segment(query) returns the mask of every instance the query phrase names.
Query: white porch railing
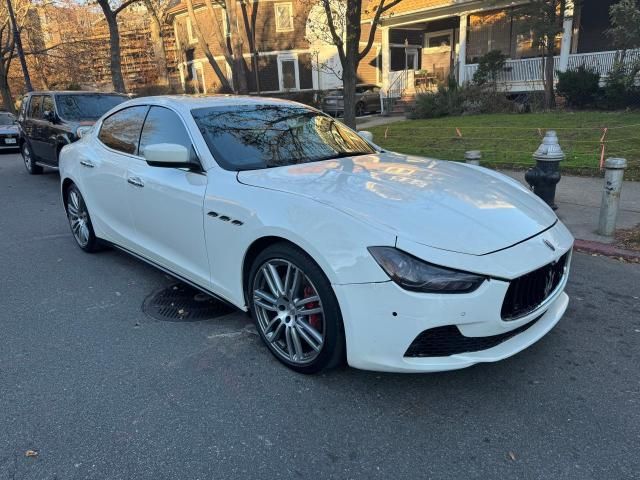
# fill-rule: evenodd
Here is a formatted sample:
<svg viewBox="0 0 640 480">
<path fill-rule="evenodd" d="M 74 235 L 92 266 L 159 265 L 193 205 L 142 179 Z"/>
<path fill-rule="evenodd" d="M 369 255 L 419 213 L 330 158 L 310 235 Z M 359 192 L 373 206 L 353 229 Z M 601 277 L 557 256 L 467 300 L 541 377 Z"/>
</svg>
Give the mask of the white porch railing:
<svg viewBox="0 0 640 480">
<path fill-rule="evenodd" d="M 541 82 L 543 77 L 543 61 L 542 57 L 515 60 L 507 60 L 505 66 L 505 70 L 498 75 L 498 82 L 507 84 L 514 83 L 519 83 L 523 84 Z M 607 76 L 614 64 L 618 51 L 607 51 L 605 52 L 599 52 L 575 54 L 569 55 L 568 69 L 573 70 L 582 65 L 589 67 L 599 73 L 603 78 Z M 626 51 L 625 62 L 628 64 L 635 61 L 640 61 L 640 49 L 630 50 Z M 465 66 L 464 72 L 466 80 L 471 81 L 478 68 L 478 64 L 470 64 Z M 560 57 L 556 55 L 554 64 L 557 67 Z M 557 73 L 555 77 L 557 81 Z"/>
</svg>

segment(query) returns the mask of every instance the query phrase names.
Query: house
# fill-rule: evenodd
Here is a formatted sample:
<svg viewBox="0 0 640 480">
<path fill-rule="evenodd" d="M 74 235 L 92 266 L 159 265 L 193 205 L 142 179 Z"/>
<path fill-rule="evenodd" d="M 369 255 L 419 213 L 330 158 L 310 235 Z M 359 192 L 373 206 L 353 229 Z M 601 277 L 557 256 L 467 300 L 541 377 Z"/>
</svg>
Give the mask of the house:
<svg viewBox="0 0 640 480">
<path fill-rule="evenodd" d="M 525 92 L 542 90 L 543 57 L 525 20 L 518 10 L 527 1 L 481 0 L 405 0 L 383 15 L 379 28 L 381 32 L 381 64 L 382 90 L 390 97 L 411 96 L 418 92 L 432 89 L 451 75 L 461 84 L 473 79 L 479 58 L 492 50 L 499 50 L 508 57 L 505 69 L 498 78 L 498 87 L 507 92 Z M 584 0 L 568 10 L 563 21 L 563 33 L 557 37 L 557 51 L 554 66 L 557 71 L 564 71 L 584 65 L 595 69 L 605 78 L 616 59 L 616 52 L 605 32 L 609 27 L 609 7 L 618 0 Z M 640 51 L 631 51 L 625 57 L 628 62 L 640 59 Z M 371 12 L 364 21 L 370 23 Z"/>
<path fill-rule="evenodd" d="M 341 68 L 336 49 L 331 40 L 326 23 L 326 15 L 321 2 L 309 0 L 247 0 L 238 2 L 241 42 L 243 46 L 243 56 L 249 92 L 273 95 L 283 94 L 294 97 L 320 90 L 327 90 L 341 86 Z M 168 21 L 173 26 L 180 74 L 180 80 L 185 91 L 212 93 L 220 89 L 220 81 L 212 68 L 198 39 L 189 16 L 186 3 L 182 0 L 168 11 Z M 226 11 L 216 2 L 212 2 L 215 19 L 202 1 L 194 0 L 194 14 L 213 56 L 229 80 L 232 76 L 230 68 L 225 60 L 225 37 L 228 33 Z M 377 44 L 363 64 L 359 74 L 361 83 L 382 83 L 380 64 L 376 59 L 381 39 L 378 34 Z M 336 24 L 344 21 L 339 0 L 333 0 Z M 369 25 L 363 28 L 368 31 Z"/>
<path fill-rule="evenodd" d="M 499 88 L 510 93 L 542 90 L 543 58 L 518 8 L 528 0 L 404 0 L 381 16 L 371 49 L 358 68 L 358 82 L 377 84 L 382 87 L 382 94 L 391 97 L 413 96 L 416 92 L 432 90 L 452 76 L 461 84 L 473 79 L 480 57 L 492 50 L 499 50 L 508 57 L 506 68 L 499 78 Z M 244 0 L 237 3 L 244 12 L 239 17 L 247 79 L 250 92 L 266 94 L 294 94 L 340 87 L 340 64 L 327 29 L 324 8 L 318 0 Z M 555 68 L 560 71 L 586 64 L 606 76 L 617 55 L 604 32 L 609 28 L 608 8 L 617 0 L 583 0 L 580 5 L 568 11 L 563 23 L 563 33 L 556 39 L 559 53 L 555 60 Z M 169 20 L 174 30 L 180 81 L 185 90 L 208 93 L 217 91 L 220 83 L 198 42 L 185 4 L 183 0 L 169 10 Z M 214 57 L 227 77 L 232 77 L 224 56 L 224 46 L 228 36 L 225 9 L 213 2 L 214 20 L 202 0 L 194 0 L 196 17 Z M 367 41 L 377 0 L 364 0 L 361 45 Z M 337 0 L 332 0 L 335 22 L 343 21 L 344 4 Z M 635 50 L 625 58 L 630 61 L 640 57 Z M 255 15 L 255 28 L 248 28 Z"/>
</svg>

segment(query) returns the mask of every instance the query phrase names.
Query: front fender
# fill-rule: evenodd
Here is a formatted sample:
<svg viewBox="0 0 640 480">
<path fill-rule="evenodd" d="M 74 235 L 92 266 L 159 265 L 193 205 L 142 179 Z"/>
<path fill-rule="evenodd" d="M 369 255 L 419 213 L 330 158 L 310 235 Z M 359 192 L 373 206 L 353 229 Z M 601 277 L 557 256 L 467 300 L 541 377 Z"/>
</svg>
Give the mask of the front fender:
<svg viewBox="0 0 640 480">
<path fill-rule="evenodd" d="M 209 183 L 204 203 L 204 229 L 212 276 L 212 286 L 214 290 L 240 306 L 244 305 L 243 267 L 248 250 L 257 241 L 266 237 L 279 237 L 294 244 L 306 252 L 321 268 L 332 284 L 343 284 L 388 281 L 389 279 L 368 252 L 367 247 L 375 245 L 395 245 L 395 236 L 373 227 L 330 206 L 294 194 L 264 189 L 225 180 L 226 173 L 215 169 L 215 174 L 209 175 Z M 207 212 L 216 212 L 219 217 L 212 218 Z M 220 216 L 229 217 L 228 221 L 219 220 Z"/>
</svg>

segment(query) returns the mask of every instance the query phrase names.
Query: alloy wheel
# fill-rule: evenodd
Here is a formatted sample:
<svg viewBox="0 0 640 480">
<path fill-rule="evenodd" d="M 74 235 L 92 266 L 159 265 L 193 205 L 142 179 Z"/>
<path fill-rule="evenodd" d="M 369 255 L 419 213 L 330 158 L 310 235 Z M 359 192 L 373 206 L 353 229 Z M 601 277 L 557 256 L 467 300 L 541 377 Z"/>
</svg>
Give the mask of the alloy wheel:
<svg viewBox="0 0 640 480">
<path fill-rule="evenodd" d="M 254 309 L 256 313 L 259 327 L 264 337 L 278 356 L 287 362 L 300 366 L 313 362 L 321 352 L 325 341 L 325 314 L 317 288 L 306 274 L 292 262 L 282 259 L 272 259 L 262 264 L 255 275 L 252 291 Z"/>
<path fill-rule="evenodd" d="M 86 247 L 89 242 L 90 233 L 89 228 L 89 216 L 83 199 L 77 190 L 73 189 L 69 192 L 67 208 L 68 216 L 72 231 L 73 234 L 76 240 L 81 247 Z"/>
<path fill-rule="evenodd" d="M 32 162 L 31 153 L 26 143 L 25 143 L 22 148 L 22 154 L 25 165 L 28 170 L 31 170 Z"/>
</svg>

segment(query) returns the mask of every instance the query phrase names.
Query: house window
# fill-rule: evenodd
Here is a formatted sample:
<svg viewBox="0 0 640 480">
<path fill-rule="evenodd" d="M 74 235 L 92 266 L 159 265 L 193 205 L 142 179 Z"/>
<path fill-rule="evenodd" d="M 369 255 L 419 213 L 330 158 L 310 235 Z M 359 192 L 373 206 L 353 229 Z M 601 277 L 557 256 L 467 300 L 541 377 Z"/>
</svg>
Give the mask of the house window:
<svg viewBox="0 0 640 480">
<path fill-rule="evenodd" d="M 294 30 L 293 21 L 293 10 L 292 3 L 275 3 L 274 8 L 275 8 L 276 30 L 278 32 L 289 32 Z"/>
<path fill-rule="evenodd" d="M 186 24 L 188 37 L 188 40 L 190 44 L 197 43 L 198 41 L 197 37 L 194 34 L 193 26 L 192 25 L 191 18 L 188 17 L 186 20 Z"/>
<path fill-rule="evenodd" d="M 283 55 L 278 55 L 278 68 L 279 84 L 280 90 L 286 91 L 291 90 L 300 90 L 299 77 L 299 69 L 297 56 L 292 54 L 285 54 Z"/>
</svg>

